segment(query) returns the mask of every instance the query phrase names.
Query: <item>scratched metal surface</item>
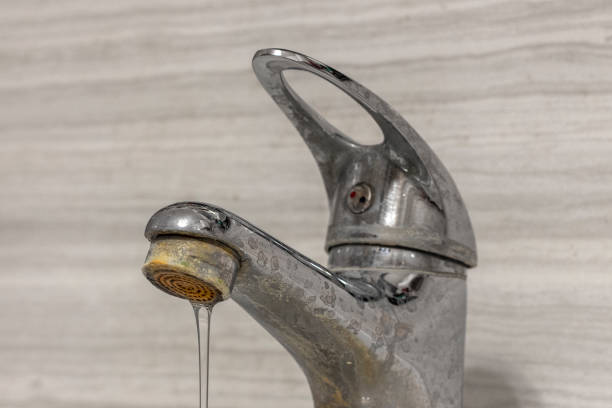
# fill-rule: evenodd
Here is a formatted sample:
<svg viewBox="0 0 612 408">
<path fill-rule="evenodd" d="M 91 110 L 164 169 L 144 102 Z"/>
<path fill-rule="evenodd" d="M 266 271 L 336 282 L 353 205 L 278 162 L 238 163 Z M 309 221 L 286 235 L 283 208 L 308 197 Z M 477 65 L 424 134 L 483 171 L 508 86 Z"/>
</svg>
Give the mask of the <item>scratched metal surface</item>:
<svg viewBox="0 0 612 408">
<path fill-rule="evenodd" d="M 194 322 L 188 305 L 153 289 L 138 272 L 148 246 L 141 233 L 148 218 L 158 207 L 179 200 L 198 199 L 224 206 L 322 263 L 327 211 L 323 189 L 313 160 L 292 127 L 256 82 L 249 60 L 257 48 L 276 46 L 299 50 L 329 63 L 368 86 L 401 112 L 434 148 L 453 175 L 470 210 L 479 245 L 480 266 L 470 273 L 465 408 L 609 407 L 612 400 L 612 229 L 612 4 L 608 1 L 503 1 L 499 0 L 294 2 L 252 1 L 207 2 L 134 0 L 125 2 L 61 1 L 45 3 L 30 1 L 0 3 L 0 407 L 194 407 L 197 399 Z M 232 302 L 224 302 L 214 313 L 211 407 L 311 407 L 304 377 L 281 347 Z M 324 111 L 351 135 L 368 128 L 341 100 L 318 90 Z"/>
</svg>

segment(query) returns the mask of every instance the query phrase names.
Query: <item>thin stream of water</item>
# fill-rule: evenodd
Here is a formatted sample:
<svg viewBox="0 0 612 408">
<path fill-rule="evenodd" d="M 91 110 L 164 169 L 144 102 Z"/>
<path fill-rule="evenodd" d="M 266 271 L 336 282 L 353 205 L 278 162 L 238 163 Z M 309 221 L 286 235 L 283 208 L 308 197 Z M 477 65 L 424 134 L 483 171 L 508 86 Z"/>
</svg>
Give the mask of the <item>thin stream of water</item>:
<svg viewBox="0 0 612 408">
<path fill-rule="evenodd" d="M 213 305 L 207 306 L 195 303 L 192 304 L 195 316 L 197 333 L 198 347 L 199 379 L 199 408 L 208 408 L 209 373 L 210 329 L 210 325 Z M 206 321 L 206 340 L 204 348 L 201 341 L 200 322 L 200 311 L 203 307 L 206 311 L 205 319 Z M 204 376 L 202 371 L 203 363 L 202 356 L 205 350 L 205 365 Z"/>
</svg>

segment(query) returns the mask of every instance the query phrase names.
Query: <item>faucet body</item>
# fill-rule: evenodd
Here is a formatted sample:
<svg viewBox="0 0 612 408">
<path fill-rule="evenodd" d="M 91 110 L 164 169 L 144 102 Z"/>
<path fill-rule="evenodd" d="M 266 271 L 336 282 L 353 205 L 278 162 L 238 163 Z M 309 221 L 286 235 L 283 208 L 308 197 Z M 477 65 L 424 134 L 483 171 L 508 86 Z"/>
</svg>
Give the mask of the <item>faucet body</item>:
<svg viewBox="0 0 612 408">
<path fill-rule="evenodd" d="M 411 127 L 385 103 L 365 88 L 324 64 L 291 51 L 273 49 L 260 51 L 254 56 L 253 65 L 259 80 L 296 127 L 310 148 L 320 168 L 330 203 L 330 221 L 326 247 L 329 253 L 329 268 L 323 267 L 265 233 L 235 214 L 208 204 L 188 202 L 174 204 L 159 211 L 150 219 L 144 235 L 152 242 L 167 237 L 196 239 L 207 245 L 223 248 L 223 257 L 232 253 L 233 261 L 214 262 L 203 259 L 207 271 L 213 270 L 225 277 L 232 298 L 283 345 L 302 368 L 311 387 L 315 408 L 363 407 L 458 408 L 462 406 L 463 362 L 466 309 L 466 268 L 476 264 L 475 243 L 467 212 L 452 180 L 438 159 Z M 330 81 L 359 102 L 379 124 L 385 135 L 385 143 L 362 147 L 340 133 L 303 102 L 284 81 L 281 74 L 285 69 L 303 69 Z M 165 288 L 144 270 L 148 278 L 161 289 Z"/>
</svg>

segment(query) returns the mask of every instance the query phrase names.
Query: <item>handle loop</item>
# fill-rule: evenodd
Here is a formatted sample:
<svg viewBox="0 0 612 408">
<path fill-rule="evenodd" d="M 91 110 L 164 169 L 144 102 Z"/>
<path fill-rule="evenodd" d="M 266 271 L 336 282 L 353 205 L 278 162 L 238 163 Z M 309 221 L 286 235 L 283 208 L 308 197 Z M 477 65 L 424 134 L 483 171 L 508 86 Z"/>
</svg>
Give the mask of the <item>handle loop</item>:
<svg viewBox="0 0 612 408">
<path fill-rule="evenodd" d="M 430 151 L 425 143 L 403 118 L 399 115 L 383 100 L 357 82 L 326 64 L 299 53 L 282 49 L 265 49 L 257 52 L 253 59 L 253 68 L 260 82 L 273 99 L 297 129 L 310 149 L 321 170 L 329 194 L 337 177 L 337 169 L 333 165 L 340 162 L 336 159 L 348 151 L 367 148 L 354 142 L 326 120 L 305 102 L 290 86 L 282 75 L 283 71 L 293 69 L 309 72 L 333 84 L 358 103 L 374 120 L 380 128 L 384 136 L 383 146 L 391 161 L 397 162 L 399 167 L 412 174 L 420 182 L 432 201 L 441 206 L 439 194 L 432 181 L 427 164 L 418 152 L 420 146 L 425 153 Z"/>
<path fill-rule="evenodd" d="M 323 63 L 300 53 L 283 49 L 262 49 L 254 55 L 252 63 L 256 75 L 262 85 L 296 128 L 313 154 L 322 175 L 330 204 L 338 205 L 336 198 L 339 192 L 347 188 L 340 183 L 352 179 L 345 174 L 349 166 L 353 169 L 361 163 L 370 168 L 396 168 L 404 175 L 382 181 L 383 197 L 379 198 L 381 205 L 388 201 L 406 200 L 406 195 L 393 194 L 391 184 L 400 178 L 409 180 L 433 207 L 427 210 L 431 215 L 408 214 L 395 221 L 378 221 L 373 218 L 353 219 L 338 213 L 333 213 L 328 234 L 328 246 L 352 243 L 357 236 L 382 226 L 381 236 L 366 242 L 372 244 L 401 240 L 396 245 L 420 249 L 456 259 L 468 265 L 476 263 L 475 243 L 468 215 L 454 183 L 444 166 L 425 142 L 409 124 L 384 101 L 372 92 L 347 76 Z M 357 144 L 332 125 L 307 104 L 288 84 L 282 74 L 286 70 L 300 70 L 312 73 L 336 86 L 363 107 L 378 125 L 384 136 L 384 141 L 380 144 L 368 146 Z M 407 231 L 419 222 L 443 219 L 437 231 L 427 231 L 427 225 L 416 225 L 419 237 L 409 237 L 397 238 L 397 228 Z M 392 229 L 395 235 L 385 236 L 384 231 Z M 377 206 L 380 213 L 389 209 Z M 419 244 L 424 239 L 427 243 Z"/>
</svg>

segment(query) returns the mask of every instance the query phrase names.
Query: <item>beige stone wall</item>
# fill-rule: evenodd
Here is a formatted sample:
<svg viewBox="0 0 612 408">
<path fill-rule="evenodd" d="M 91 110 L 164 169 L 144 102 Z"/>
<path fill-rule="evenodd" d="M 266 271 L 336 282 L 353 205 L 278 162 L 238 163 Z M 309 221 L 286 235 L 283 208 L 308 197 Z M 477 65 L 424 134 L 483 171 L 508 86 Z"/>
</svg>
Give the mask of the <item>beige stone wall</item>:
<svg viewBox="0 0 612 408">
<path fill-rule="evenodd" d="M 327 210 L 323 189 L 314 162 L 297 134 L 256 81 L 250 67 L 250 58 L 258 48 L 281 47 L 298 50 L 331 64 L 379 94 L 407 118 L 436 151 L 454 177 L 469 208 L 479 244 L 480 266 L 469 274 L 469 308 L 466 365 L 466 408 L 608 408 L 612 402 L 612 8 L 610 1 L 512 1 L 490 0 L 427 1 L 141 1 L 61 1 L 50 2 L 24 1 L 0 3 L 0 379 L 0 408 L 45 408 L 194 407 L 197 399 L 194 321 L 189 306 L 152 288 L 138 272 L 148 246 L 142 235 L 147 218 L 159 207 L 180 200 L 203 200 L 234 211 L 295 248 L 322 262 Z M 298 367 L 275 341 L 232 302 L 225 302 L 214 311 L 211 408 L 311 407 L 308 388 Z M 319 106 L 351 135 L 364 128 L 342 99 L 327 98 Z"/>
</svg>

